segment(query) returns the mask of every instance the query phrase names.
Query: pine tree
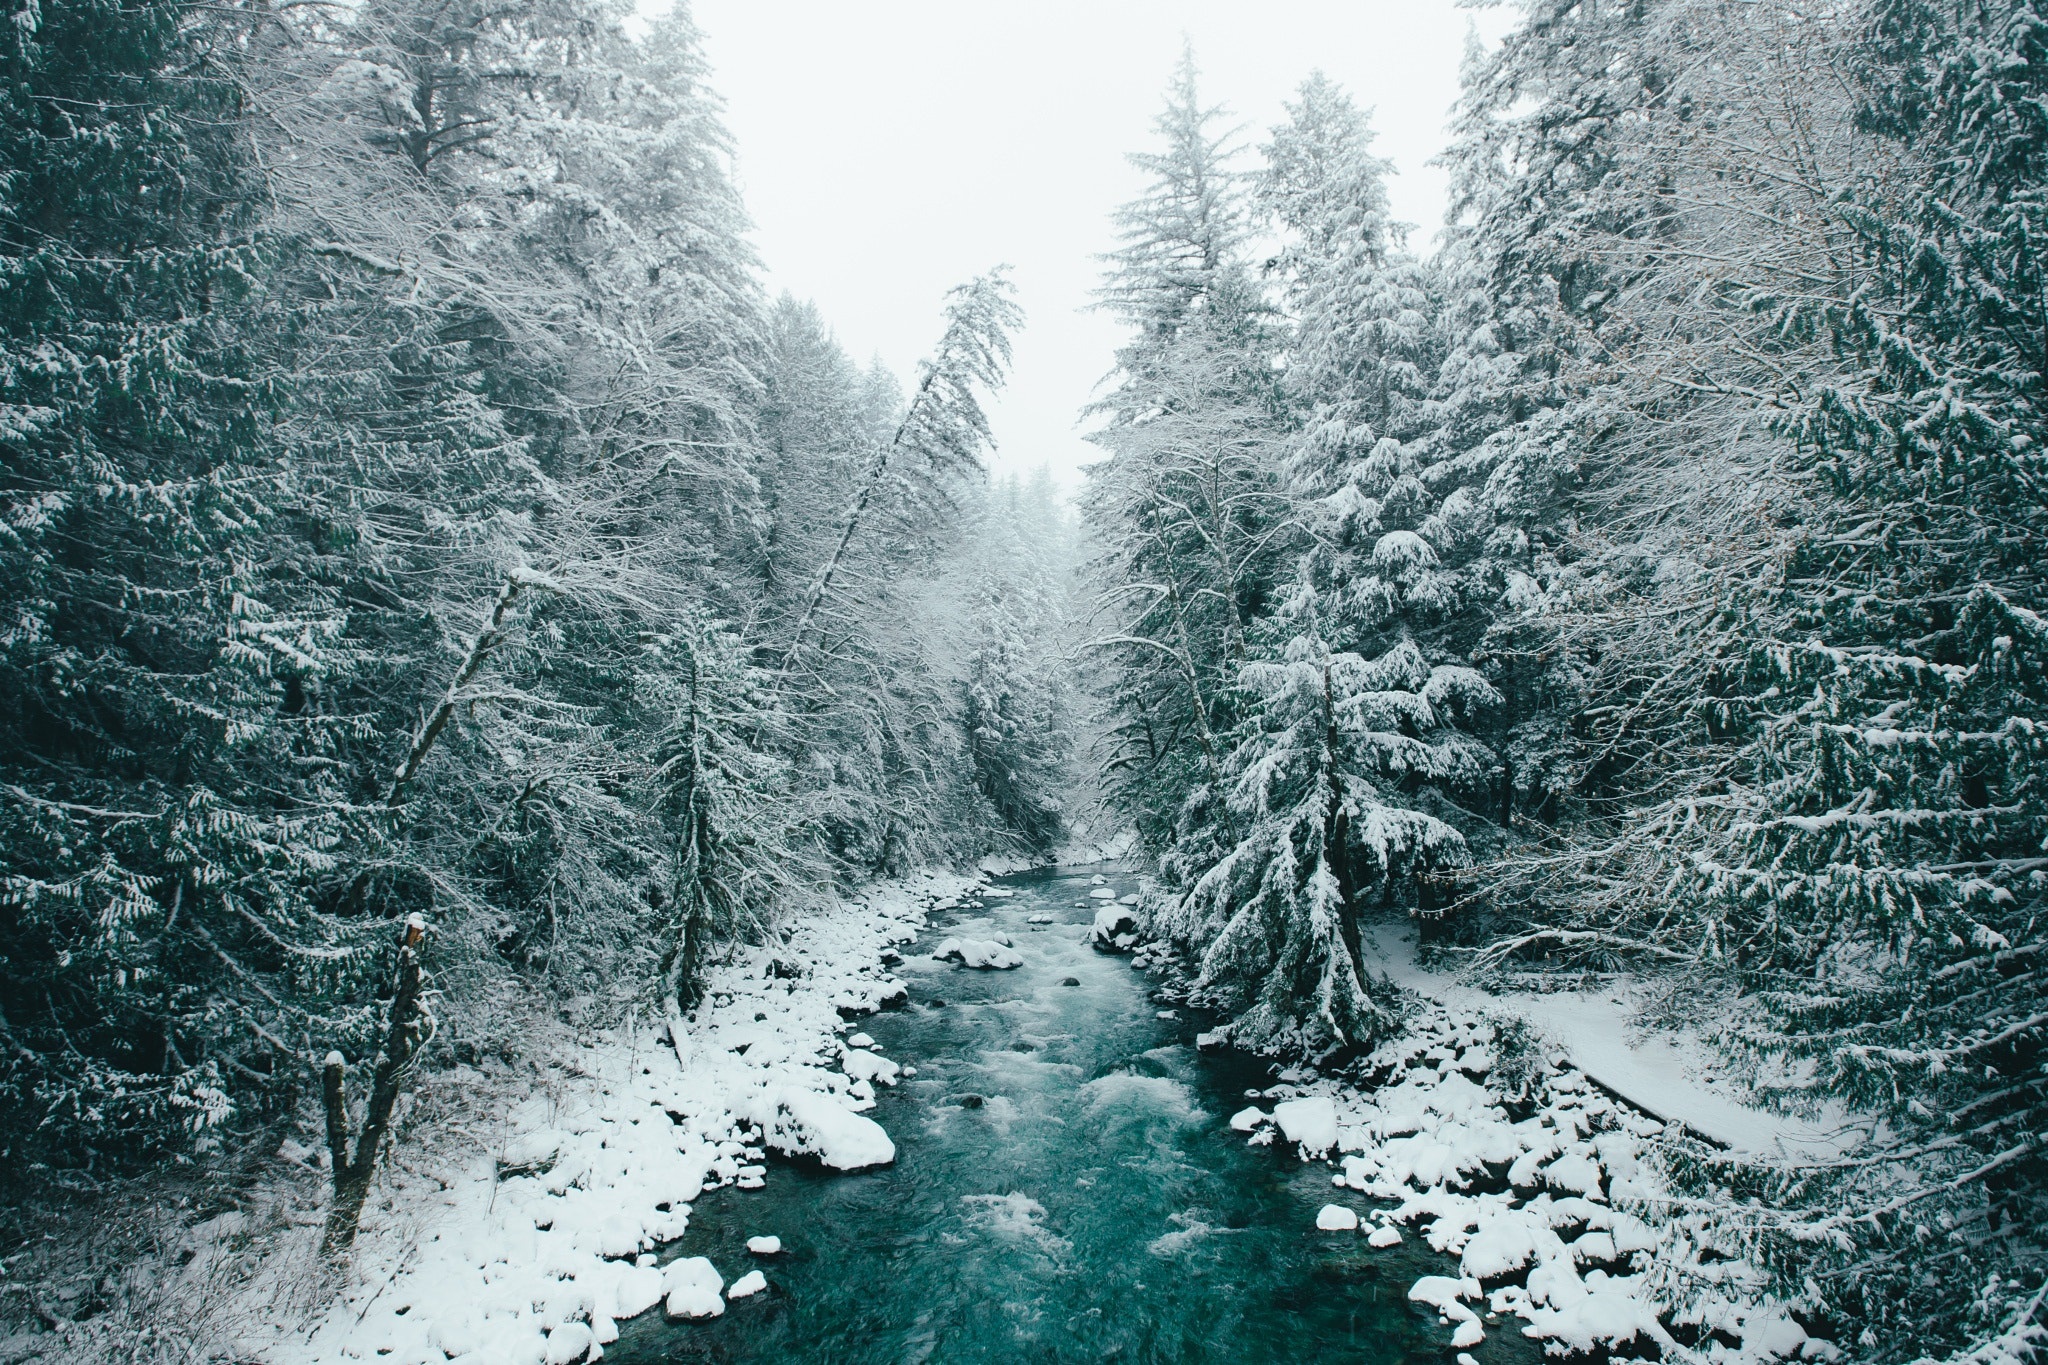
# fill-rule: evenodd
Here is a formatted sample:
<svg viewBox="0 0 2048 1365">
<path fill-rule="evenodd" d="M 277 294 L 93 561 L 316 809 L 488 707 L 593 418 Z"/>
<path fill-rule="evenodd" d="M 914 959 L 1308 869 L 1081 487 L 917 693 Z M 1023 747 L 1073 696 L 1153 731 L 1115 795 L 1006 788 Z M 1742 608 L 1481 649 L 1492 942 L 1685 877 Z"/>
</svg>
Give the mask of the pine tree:
<svg viewBox="0 0 2048 1365">
<path fill-rule="evenodd" d="M 1123 245 L 1113 254 L 1101 301 L 1133 334 L 1118 354 L 1118 387 L 1095 408 L 1107 420 L 1091 437 L 1108 455 L 1091 473 L 1086 510 L 1104 552 L 1097 570 L 1111 624 L 1097 645 L 1115 676 L 1108 770 L 1142 835 L 1156 847 L 1163 843 L 1189 790 L 1216 779 L 1230 670 L 1242 651 L 1245 628 L 1260 612 L 1282 550 L 1286 509 L 1275 466 L 1280 417 L 1271 314 L 1245 252 L 1249 230 L 1247 193 L 1221 109 L 1202 104 L 1192 53 L 1184 53 L 1155 126 L 1164 150 L 1131 158 L 1153 180 L 1146 194 L 1116 215 Z"/>
<path fill-rule="evenodd" d="M 361 823 L 325 757 L 346 738 L 347 720 L 324 714 L 316 699 L 356 664 L 333 585 L 307 574 L 309 525 L 294 510 L 304 489 L 276 435 L 289 395 L 266 350 L 261 282 L 277 259 L 257 230 L 261 193 L 241 137 L 240 96 L 224 59 L 239 37 L 228 16 L 193 23 L 182 5 L 70 5 L 30 11 L 8 27 L 0 221 L 0 374 L 4 374 L 4 531 L 0 531 L 0 588 L 10 617 L 0 661 L 10 705 L 0 729 L 0 847 L 6 851 L 0 925 L 11 1149 L 17 1162 L 69 1164 L 211 1142 L 237 1105 L 272 1113 L 293 1101 L 297 1055 L 311 1032 L 346 1031 L 368 1021 L 354 1005 L 385 954 L 353 925 L 322 913 L 311 890 Z"/>
</svg>

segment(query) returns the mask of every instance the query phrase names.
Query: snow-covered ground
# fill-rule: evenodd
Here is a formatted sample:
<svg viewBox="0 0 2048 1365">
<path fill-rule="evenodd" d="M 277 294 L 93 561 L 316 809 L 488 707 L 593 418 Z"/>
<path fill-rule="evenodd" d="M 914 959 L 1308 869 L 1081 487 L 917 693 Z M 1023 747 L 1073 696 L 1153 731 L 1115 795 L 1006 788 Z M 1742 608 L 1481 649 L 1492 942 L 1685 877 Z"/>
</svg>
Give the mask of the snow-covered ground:
<svg viewBox="0 0 2048 1365">
<path fill-rule="evenodd" d="M 1625 987 L 1586 992 L 1488 994 L 1419 965 L 1412 929 L 1403 926 L 1376 933 L 1377 966 L 1423 1001 L 1407 1031 L 1378 1050 L 1361 1070 L 1376 1080 L 1369 1090 L 1294 1068 L 1231 1121 L 1253 1143 L 1285 1142 L 1337 1166 L 1332 1188 L 1366 1199 L 1325 1207 L 1316 1224 L 1321 1232 L 1353 1230 L 1373 1248 L 1392 1248 L 1412 1234 L 1457 1260 L 1456 1273 L 1421 1277 L 1408 1297 L 1437 1311 L 1451 1349 L 1468 1352 L 1491 1332 L 1512 1329 L 1543 1342 L 1548 1352 L 1668 1355 L 1681 1346 L 1719 1365 L 1836 1358 L 1836 1345 L 1810 1335 L 1717 1223 L 1674 1194 L 1663 1172 L 1661 1139 L 1672 1122 L 1755 1156 L 1842 1149 L 1855 1134 L 1843 1124 L 1804 1123 L 1748 1106 L 1705 1080 L 1714 1070 L 1711 1051 L 1694 1040 L 1643 1033 Z M 1510 1060 L 1504 1029 L 1525 1024 L 1535 1039 Z"/>
<path fill-rule="evenodd" d="M 1404 1035 L 1380 1049 L 1367 1065 L 1386 1080 L 1367 1093 L 1330 1080 L 1305 1080 L 1268 1089 L 1269 1111 L 1253 1104 L 1232 1120 L 1254 1142 L 1286 1141 L 1340 1166 L 1332 1186 L 1381 1203 L 1359 1205 L 1357 1231 L 1373 1248 L 1397 1246 L 1406 1227 L 1437 1251 L 1458 1257 L 1457 1273 L 1421 1277 L 1409 1290 L 1411 1300 L 1436 1307 L 1454 1349 L 1470 1350 L 1490 1332 L 1513 1326 L 1558 1352 L 1664 1353 L 1679 1345 L 1666 1324 L 1687 1334 L 1709 1360 L 1744 1365 L 1789 1358 L 1833 1359 L 1837 1348 L 1809 1336 L 1754 1268 L 1713 1243 L 1708 1228 L 1670 1214 L 1669 1193 L 1652 1148 L 1664 1125 L 1615 1100 L 1561 1058 L 1537 1063 L 1530 1114 L 1516 1121 L 1491 1080 L 1499 1063 L 1497 1027 L 1472 1011 L 1429 1004 Z M 1318 1224 L 1325 1232 L 1347 1220 L 1327 1209 Z M 1672 1289 L 1685 1285 L 1684 1303 L 1673 1303 Z"/>
<path fill-rule="evenodd" d="M 1864 1135 L 1838 1105 L 1827 1120 L 1807 1120 L 1742 1103 L 1730 1088 L 1712 1050 L 1693 1038 L 1638 1027 L 1639 1007 L 1628 982 L 1607 983 L 1597 990 L 1561 990 L 1546 992 L 1486 992 L 1420 965 L 1415 926 L 1405 922 L 1366 931 L 1370 966 L 1403 987 L 1454 1010 L 1481 1011 L 1526 1022 L 1602 1086 L 1659 1118 L 1676 1122 L 1732 1150 L 1760 1155 L 1822 1156 L 1841 1153 Z"/>
<path fill-rule="evenodd" d="M 676 1046 L 649 1029 L 602 1035 L 567 1090 L 518 1106 L 491 1150 L 479 1150 L 458 1166 L 397 1175 L 366 1212 L 350 1286 L 306 1341 L 270 1353 L 278 1365 L 370 1361 L 383 1365 L 437 1365 L 450 1360 L 509 1365 L 561 1365 L 597 1358 L 619 1320 L 667 1303 L 681 1317 L 723 1311 L 721 1296 L 772 1289 L 773 1266 L 655 1265 L 654 1249 L 684 1232 L 693 1202 L 708 1187 L 762 1183 L 764 1148 L 807 1153 L 830 1165 L 851 1170 L 892 1160 L 895 1148 L 881 1128 L 861 1114 L 898 1071 L 841 1012 L 872 1011 L 904 989 L 884 967 L 884 952 L 916 935 L 930 909 L 947 906 L 976 887 L 974 879 L 936 872 L 878 888 L 834 913 L 798 923 L 783 943 L 743 951 L 710 976 L 708 1001 Z"/>
</svg>

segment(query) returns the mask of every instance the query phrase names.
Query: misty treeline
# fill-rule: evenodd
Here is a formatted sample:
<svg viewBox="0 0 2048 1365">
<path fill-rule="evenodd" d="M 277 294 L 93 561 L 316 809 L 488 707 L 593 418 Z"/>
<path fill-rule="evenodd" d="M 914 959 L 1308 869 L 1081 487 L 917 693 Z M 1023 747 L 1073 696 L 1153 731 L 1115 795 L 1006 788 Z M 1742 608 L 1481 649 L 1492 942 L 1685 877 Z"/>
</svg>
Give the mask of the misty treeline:
<svg viewBox="0 0 2048 1365">
<path fill-rule="evenodd" d="M 1263 141 L 1205 102 L 1185 62 L 1139 166 L 1154 183 L 1121 213 L 1103 301 L 1129 329 L 1096 438 L 1106 453 L 1085 494 L 1111 614 L 1098 645 L 1114 663 L 1111 782 L 1159 863 L 1148 916 L 1241 1045 L 1333 1062 L 1391 1034 L 1401 1006 L 1360 947 L 1373 916 L 1414 914 L 1429 941 L 1503 982 L 1625 969 L 1656 983 L 1665 1019 L 1705 1035 L 1762 1097 L 1798 1112 L 1847 1114 L 1871 1131 L 1846 1159 L 1740 1158 L 1679 1136 L 1664 1151 L 1686 1197 L 1658 1213 L 1695 1245 L 1757 1265 L 1845 1350 L 1872 1360 L 1946 1354 L 1998 1332 L 2039 1297 L 2048 1229 L 2048 919 L 2047 459 L 2048 23 L 2032 1 L 1535 0 L 1504 44 L 1470 54 L 1447 162 L 1454 200 L 1439 245 L 1425 258 L 1391 219 L 1366 115 L 1331 82 L 1311 78 Z M 1659 1262 L 1669 1303 L 1688 1302 L 1676 1262 Z"/>
<path fill-rule="evenodd" d="M 352 0 L 344 5 L 21 0 L 0 35 L 0 864 L 0 1159 L 11 1188 L 93 1188 L 156 1164 L 273 1151 L 280 1126 L 316 1113 L 329 1051 L 346 1064 L 343 1142 L 368 1100 L 367 1169 L 389 1113 L 384 1074 L 516 1050 L 526 1007 L 688 1010 L 706 957 L 864 877 L 1057 838 L 1072 715 L 1061 643 L 1074 534 L 1048 483 L 987 485 L 985 401 L 1002 381 L 1018 312 L 1000 272 L 954 290 L 909 386 L 849 360 L 813 307 L 763 294 L 715 97 L 686 11 L 635 34 L 613 0 Z M 424 988 L 400 935 L 419 916 Z"/>
</svg>

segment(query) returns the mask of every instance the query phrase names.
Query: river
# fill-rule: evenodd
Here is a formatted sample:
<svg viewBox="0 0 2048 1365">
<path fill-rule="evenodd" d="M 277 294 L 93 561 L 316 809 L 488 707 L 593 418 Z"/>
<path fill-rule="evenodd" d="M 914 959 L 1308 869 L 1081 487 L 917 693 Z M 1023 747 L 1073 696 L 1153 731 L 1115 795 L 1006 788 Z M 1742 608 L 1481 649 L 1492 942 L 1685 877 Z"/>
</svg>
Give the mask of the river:
<svg viewBox="0 0 2048 1365">
<path fill-rule="evenodd" d="M 1265 1068 L 1240 1057 L 1198 1055 L 1189 1011 L 1161 1019 L 1145 974 L 1088 946 L 1090 876 L 1082 874 L 1005 879 L 1014 896 L 939 916 L 913 951 L 927 953 L 940 937 L 1009 935 L 1026 959 L 1021 969 L 987 972 L 908 961 L 909 1006 L 859 1022 L 888 1057 L 917 1069 L 871 1111 L 898 1144 L 895 1166 L 852 1176 L 776 1161 L 761 1191 L 713 1190 L 694 1206 L 689 1233 L 662 1255 L 708 1255 L 730 1281 L 758 1264 L 771 1287 L 709 1323 L 664 1323 L 658 1311 L 631 1322 L 605 1356 L 616 1365 L 693 1361 L 897 1365 L 967 1362 L 1449 1362 L 1448 1332 L 1404 1297 L 1408 1283 L 1449 1266 L 1410 1235 L 1398 1249 L 1373 1251 L 1358 1233 L 1317 1233 L 1316 1211 L 1333 1200 L 1365 1210 L 1370 1202 L 1332 1186 L 1330 1168 L 1269 1147 L 1251 1147 L 1226 1124 L 1250 1087 L 1270 1083 Z M 1480 1349 L 1483 1365 L 1536 1354 L 1504 1332 Z M 784 1254 L 757 1260 L 743 1244 L 760 1233 L 782 1238 Z"/>
</svg>

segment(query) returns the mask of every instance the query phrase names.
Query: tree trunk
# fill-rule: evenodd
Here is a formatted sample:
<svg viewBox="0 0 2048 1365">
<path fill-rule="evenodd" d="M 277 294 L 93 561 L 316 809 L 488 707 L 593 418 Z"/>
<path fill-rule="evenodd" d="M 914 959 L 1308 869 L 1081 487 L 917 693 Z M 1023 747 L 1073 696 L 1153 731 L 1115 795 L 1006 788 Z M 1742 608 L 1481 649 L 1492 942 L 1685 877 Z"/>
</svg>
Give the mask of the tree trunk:
<svg viewBox="0 0 2048 1365">
<path fill-rule="evenodd" d="M 401 1088 L 404 1069 L 416 1051 L 421 1013 L 422 974 L 419 959 L 425 931 L 424 919 L 413 914 L 403 928 L 389 1026 L 375 1066 L 363 1129 L 356 1141 L 353 1160 L 349 1159 L 343 1060 L 337 1052 L 328 1054 L 323 1085 L 329 1142 L 333 1160 L 334 1197 L 322 1245 L 331 1256 L 346 1250 L 354 1240 L 376 1165 Z"/>
</svg>

